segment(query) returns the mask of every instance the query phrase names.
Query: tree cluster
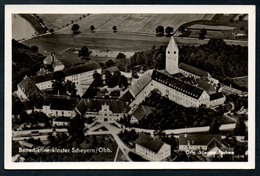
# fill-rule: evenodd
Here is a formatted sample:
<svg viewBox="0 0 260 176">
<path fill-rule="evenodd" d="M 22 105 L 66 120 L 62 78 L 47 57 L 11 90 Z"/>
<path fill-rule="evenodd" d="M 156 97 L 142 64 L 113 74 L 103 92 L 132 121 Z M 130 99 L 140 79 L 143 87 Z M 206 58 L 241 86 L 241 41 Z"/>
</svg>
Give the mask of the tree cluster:
<svg viewBox="0 0 260 176">
<path fill-rule="evenodd" d="M 237 45 L 228 45 L 221 39 L 211 39 L 207 44 L 201 45 L 197 47 L 191 46 L 184 46 L 180 48 L 180 53 L 179 57 L 180 61 L 209 72 L 213 77 L 218 78 L 236 77 L 248 75 L 248 47 L 244 47 Z"/>
<path fill-rule="evenodd" d="M 33 112 L 29 114 L 25 111 L 20 113 L 20 116 L 15 116 L 17 117 L 13 118 L 13 124 L 22 124 L 24 123 L 33 125 L 31 126 L 35 125 L 38 125 L 40 123 L 44 123 L 45 125 L 45 127 L 51 127 L 50 119 L 49 118 L 45 113 L 41 112 L 33 111 Z"/>
<path fill-rule="evenodd" d="M 54 80 L 52 84 L 52 93 L 55 94 L 62 94 L 67 95 L 69 92 L 70 97 L 73 98 L 79 98 L 79 95 L 77 95 L 77 91 L 75 83 L 69 80 L 68 79 L 65 83 L 65 76 L 64 72 L 60 71 L 56 71 L 58 72 L 54 72 L 53 77 Z"/>
<path fill-rule="evenodd" d="M 123 75 L 120 74 L 122 73 L 118 70 L 116 71 L 112 74 L 110 71 L 106 70 L 104 74 L 105 74 L 105 82 L 108 86 L 108 87 L 112 88 L 116 86 L 127 88 L 128 87 L 128 83 L 127 78 Z"/>
<path fill-rule="evenodd" d="M 177 104 L 167 98 L 160 95 L 157 91 L 153 91 L 150 97 L 146 98 L 143 104 L 148 106 L 155 107 L 155 109 L 151 114 L 139 121 L 139 124 L 135 124 L 133 125 L 141 128 L 152 129 L 162 130 L 169 129 L 173 129 L 193 127 L 209 126 L 211 123 L 213 118 L 216 117 L 221 116 L 220 112 L 217 112 L 211 109 L 202 106 L 198 108 L 191 107 L 187 108 Z"/>
<path fill-rule="evenodd" d="M 129 130 L 131 131 L 123 130 L 125 131 L 121 131 L 118 135 L 123 142 L 127 144 L 129 144 L 129 142 L 130 142 L 134 143 L 137 138 L 138 138 L 139 134 L 135 132 L 137 131 L 133 130 Z"/>
<path fill-rule="evenodd" d="M 233 94 L 229 94 L 231 95 L 226 95 L 226 101 L 228 102 L 232 102 L 234 106 L 233 112 L 236 112 L 239 111 L 243 106 L 246 110 L 248 107 L 248 97 L 241 97 L 237 95 Z"/>
<path fill-rule="evenodd" d="M 131 70 L 135 70 L 135 67 L 140 66 L 144 69 L 142 70 L 153 69 L 153 68 L 160 69 L 164 69 L 165 67 L 165 53 L 167 46 L 165 45 L 158 47 L 153 47 L 152 49 L 145 51 L 137 52 L 130 58 L 131 60 Z"/>
<path fill-rule="evenodd" d="M 15 40 L 12 40 L 12 91 L 15 91 L 17 88 L 17 84 L 21 81 L 22 81 L 25 76 L 32 76 L 36 75 L 37 71 L 42 67 L 43 63 L 44 57 L 42 54 L 38 53 L 38 47 L 36 46 L 29 47 L 23 44 L 19 43 Z"/>
<path fill-rule="evenodd" d="M 166 33 L 166 36 L 169 37 L 171 36 L 174 31 L 174 28 L 170 26 L 167 26 L 165 29 L 164 26 L 157 26 L 156 30 L 155 28 L 156 36 L 164 36 L 164 33 Z"/>
</svg>

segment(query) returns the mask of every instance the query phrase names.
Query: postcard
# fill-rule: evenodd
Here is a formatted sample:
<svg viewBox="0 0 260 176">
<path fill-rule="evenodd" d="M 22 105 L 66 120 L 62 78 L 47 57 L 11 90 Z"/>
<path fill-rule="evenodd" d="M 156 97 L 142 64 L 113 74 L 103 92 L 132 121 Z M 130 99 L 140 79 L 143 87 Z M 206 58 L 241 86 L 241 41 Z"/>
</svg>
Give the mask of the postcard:
<svg viewBox="0 0 260 176">
<path fill-rule="evenodd" d="M 5 5 L 5 122 L 5 169 L 255 169 L 255 36 L 255 6 L 229 5 L 106 5 Z"/>
</svg>

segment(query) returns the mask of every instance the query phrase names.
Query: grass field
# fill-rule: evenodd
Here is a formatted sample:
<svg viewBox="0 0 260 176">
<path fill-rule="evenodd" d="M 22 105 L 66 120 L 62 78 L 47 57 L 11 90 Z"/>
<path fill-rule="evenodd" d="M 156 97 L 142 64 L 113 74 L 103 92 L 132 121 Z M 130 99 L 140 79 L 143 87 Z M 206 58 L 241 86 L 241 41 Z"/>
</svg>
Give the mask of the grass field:
<svg viewBox="0 0 260 176">
<path fill-rule="evenodd" d="M 68 26 L 63 29 L 58 31 L 58 33 L 63 34 L 71 34 L 71 24 L 72 20 L 77 23 L 80 27 L 80 31 L 83 33 L 90 33 L 90 26 L 94 25 L 97 31 L 113 31 L 112 28 L 113 26 L 117 26 L 118 31 L 143 33 L 154 34 L 155 32 L 155 28 L 160 25 L 167 27 L 168 26 L 172 26 L 175 30 L 181 25 L 188 22 L 201 19 L 210 20 L 214 17 L 214 15 L 204 14 L 91 14 L 87 17 L 87 13 L 85 18 L 82 18 L 84 14 L 42 14 L 38 15 L 43 19 L 47 27 L 55 29 L 59 28 L 60 29 L 68 25 Z M 81 20 L 78 19 L 81 17 Z"/>
<path fill-rule="evenodd" d="M 41 19 L 43 19 L 44 23 L 50 30 L 51 28 L 55 30 L 63 28 L 68 25 L 66 24 L 71 24 L 73 19 L 73 22 L 80 20 L 80 16 L 82 19 L 84 14 L 38 14 Z M 87 15 L 86 13 L 85 16 Z"/>
<path fill-rule="evenodd" d="M 69 23 L 73 20 L 74 23 L 77 18 L 77 22 L 80 26 L 81 35 L 73 35 L 71 29 L 71 25 L 55 32 L 54 34 L 36 37 L 23 42 L 27 45 L 31 46 L 35 45 L 39 47 L 40 52 L 46 51 L 56 53 L 60 53 L 69 48 L 81 48 L 82 46 L 86 46 L 90 49 L 94 50 L 93 56 L 102 55 L 102 61 L 105 58 L 112 58 L 116 56 L 118 52 L 129 52 L 129 56 L 134 52 L 150 49 L 154 46 L 167 45 L 169 41 L 169 37 L 155 37 L 155 28 L 159 25 L 172 26 L 176 29 L 184 23 L 189 24 L 193 21 L 197 21 L 201 19 L 208 21 L 214 17 L 214 15 L 202 14 L 119 14 L 96 14 L 86 15 L 83 19 L 82 15 L 60 14 L 52 15 L 41 14 L 40 16 L 45 22 L 46 26 L 53 25 L 52 27 L 64 25 L 65 21 Z M 206 41 L 188 38 L 176 38 L 176 41 L 180 46 L 184 44 L 195 45 L 204 44 L 209 41 Z M 90 25 L 93 25 L 97 28 L 93 34 L 89 29 Z M 111 28 L 115 25 L 117 26 L 118 32 L 114 33 Z M 190 36 L 197 38 L 198 34 L 195 34 Z M 208 36 L 210 36 L 211 32 L 208 32 Z"/>
</svg>

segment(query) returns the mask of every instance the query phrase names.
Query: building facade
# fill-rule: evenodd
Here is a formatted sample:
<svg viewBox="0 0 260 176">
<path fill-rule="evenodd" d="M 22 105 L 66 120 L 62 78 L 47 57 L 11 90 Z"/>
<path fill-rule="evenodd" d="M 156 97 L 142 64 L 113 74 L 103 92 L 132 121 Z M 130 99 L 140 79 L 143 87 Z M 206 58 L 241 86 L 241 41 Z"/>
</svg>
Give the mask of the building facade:
<svg viewBox="0 0 260 176">
<path fill-rule="evenodd" d="M 67 117 L 74 117 L 76 114 L 74 110 L 77 105 L 79 101 L 78 99 L 74 98 L 70 99 L 58 97 L 54 98 L 47 98 L 44 103 L 40 106 L 35 107 L 35 109 L 33 110 L 45 113 L 47 116 L 52 117 L 56 117 L 60 116 Z"/>
<path fill-rule="evenodd" d="M 81 116 L 86 117 L 84 118 L 94 117 L 98 122 L 102 122 L 106 121 L 111 122 L 119 120 L 126 115 L 129 110 L 129 106 L 124 102 L 119 100 L 109 99 L 81 99 L 75 109 L 75 112 Z"/>
<path fill-rule="evenodd" d="M 171 146 L 157 139 L 152 138 L 149 136 L 141 133 L 140 135 L 135 142 L 135 151 L 137 154 L 150 161 L 160 161 L 164 160 L 168 157 L 171 156 Z"/>
</svg>

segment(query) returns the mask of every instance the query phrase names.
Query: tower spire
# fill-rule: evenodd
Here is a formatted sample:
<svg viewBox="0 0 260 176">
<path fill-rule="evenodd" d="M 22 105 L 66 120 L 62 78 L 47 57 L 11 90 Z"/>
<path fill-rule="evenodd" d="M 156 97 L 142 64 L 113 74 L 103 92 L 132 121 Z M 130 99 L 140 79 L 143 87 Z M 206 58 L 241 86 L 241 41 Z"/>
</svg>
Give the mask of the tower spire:
<svg viewBox="0 0 260 176">
<path fill-rule="evenodd" d="M 178 73 L 178 69 L 179 51 L 177 44 L 173 36 L 172 36 L 168 44 L 166 51 L 166 70 L 168 73 L 173 74 Z"/>
</svg>

